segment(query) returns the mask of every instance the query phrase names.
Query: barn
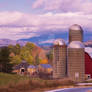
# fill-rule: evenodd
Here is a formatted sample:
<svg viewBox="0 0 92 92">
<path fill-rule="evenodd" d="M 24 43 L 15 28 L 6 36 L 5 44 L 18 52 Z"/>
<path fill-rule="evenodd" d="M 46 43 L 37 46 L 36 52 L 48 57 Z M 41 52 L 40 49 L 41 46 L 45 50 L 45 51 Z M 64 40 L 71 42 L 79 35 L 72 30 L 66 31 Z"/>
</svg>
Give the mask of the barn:
<svg viewBox="0 0 92 92">
<path fill-rule="evenodd" d="M 26 61 L 22 61 L 21 63 L 13 67 L 13 72 L 17 73 L 18 74 L 23 74 L 23 75 L 27 73 L 27 69 L 29 65 Z"/>
<path fill-rule="evenodd" d="M 92 78 L 92 59 L 90 55 L 86 52 L 85 53 L 85 71 L 86 77 L 87 79 Z"/>
</svg>

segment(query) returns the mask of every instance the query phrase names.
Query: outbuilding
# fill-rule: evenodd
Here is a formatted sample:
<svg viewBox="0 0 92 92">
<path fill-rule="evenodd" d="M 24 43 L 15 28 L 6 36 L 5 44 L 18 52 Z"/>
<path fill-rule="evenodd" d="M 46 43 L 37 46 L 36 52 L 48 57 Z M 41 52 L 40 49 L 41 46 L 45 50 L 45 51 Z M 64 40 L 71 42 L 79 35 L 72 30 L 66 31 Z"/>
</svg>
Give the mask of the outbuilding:
<svg viewBox="0 0 92 92">
<path fill-rule="evenodd" d="M 13 72 L 17 73 L 18 74 L 26 74 L 27 73 L 27 69 L 29 65 L 26 61 L 22 61 L 21 63 L 17 65 L 13 68 Z"/>
</svg>

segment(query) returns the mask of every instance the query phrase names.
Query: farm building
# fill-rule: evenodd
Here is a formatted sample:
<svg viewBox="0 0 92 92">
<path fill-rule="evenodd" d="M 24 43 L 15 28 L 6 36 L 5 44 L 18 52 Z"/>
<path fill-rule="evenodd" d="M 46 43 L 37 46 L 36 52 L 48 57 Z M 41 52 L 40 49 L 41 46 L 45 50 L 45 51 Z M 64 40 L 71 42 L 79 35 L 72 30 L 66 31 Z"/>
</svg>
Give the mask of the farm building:
<svg viewBox="0 0 92 92">
<path fill-rule="evenodd" d="M 29 65 L 26 61 L 22 61 L 21 63 L 17 65 L 13 68 L 13 72 L 17 73 L 18 74 L 26 74 L 27 73 L 27 69 Z"/>
<path fill-rule="evenodd" d="M 67 60 L 68 66 L 67 71 L 68 73 L 68 77 L 73 80 L 76 81 L 84 81 L 85 77 L 85 52 L 83 43 L 79 41 L 73 41 L 69 44 L 68 49 L 68 57 L 67 55 L 68 59 L 67 58 L 68 62 Z"/>
<path fill-rule="evenodd" d="M 32 75 L 32 74 L 36 72 L 37 70 L 36 66 L 32 65 L 29 65 L 27 69 L 28 73 Z"/>
<path fill-rule="evenodd" d="M 88 53 L 86 51 L 85 53 L 85 70 L 86 78 L 89 78 L 87 79 L 92 78 L 92 59 Z"/>
<path fill-rule="evenodd" d="M 47 79 L 52 78 L 52 76 L 53 70 L 51 65 L 49 64 L 41 64 L 39 65 L 38 66 L 38 72 L 39 78 L 43 78 Z"/>
<path fill-rule="evenodd" d="M 63 39 L 58 39 L 54 41 L 53 52 L 53 78 L 64 78 L 66 75 L 66 62 L 67 58 L 66 60 L 67 56 L 67 47 Z"/>
<path fill-rule="evenodd" d="M 38 65 L 38 70 L 39 72 L 50 73 L 53 71 L 52 66 L 49 64 L 42 64 Z"/>
</svg>

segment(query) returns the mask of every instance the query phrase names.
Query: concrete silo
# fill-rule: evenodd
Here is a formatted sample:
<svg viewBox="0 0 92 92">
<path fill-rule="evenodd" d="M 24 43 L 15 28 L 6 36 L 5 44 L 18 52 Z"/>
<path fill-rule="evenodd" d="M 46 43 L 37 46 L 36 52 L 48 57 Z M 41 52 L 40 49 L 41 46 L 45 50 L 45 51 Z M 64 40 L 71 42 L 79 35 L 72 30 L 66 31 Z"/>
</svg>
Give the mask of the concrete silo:
<svg viewBox="0 0 92 92">
<path fill-rule="evenodd" d="M 69 28 L 69 43 L 73 41 L 81 41 L 82 43 L 83 39 L 83 31 L 80 25 L 75 24 L 73 25 Z"/>
<path fill-rule="evenodd" d="M 68 49 L 68 58 L 67 56 L 68 60 L 67 58 L 68 62 L 67 60 L 68 66 L 67 70 L 68 72 L 68 77 L 73 80 L 75 81 L 79 81 L 77 82 L 82 81 L 85 79 L 85 55 L 84 46 L 82 42 L 78 41 L 73 41 L 69 44 Z"/>
<path fill-rule="evenodd" d="M 60 39 L 56 39 L 58 40 L 55 40 L 53 48 L 53 78 L 58 78 L 56 79 L 60 78 L 64 78 L 66 74 L 66 65 L 67 51 L 67 47 L 64 41 L 65 40 Z"/>
</svg>

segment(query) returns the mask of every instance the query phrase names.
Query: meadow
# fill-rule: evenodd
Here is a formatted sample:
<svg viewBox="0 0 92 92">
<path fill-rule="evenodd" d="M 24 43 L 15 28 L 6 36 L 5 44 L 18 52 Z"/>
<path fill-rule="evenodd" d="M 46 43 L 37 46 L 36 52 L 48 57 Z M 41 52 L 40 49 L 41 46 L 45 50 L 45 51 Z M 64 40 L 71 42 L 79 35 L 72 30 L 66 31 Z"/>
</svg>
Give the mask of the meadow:
<svg viewBox="0 0 92 92">
<path fill-rule="evenodd" d="M 68 79 L 54 80 L 48 80 L 37 78 L 30 78 L 26 76 L 22 76 L 14 74 L 12 74 L 0 73 L 0 92 L 43 92 L 43 90 L 46 90 L 55 88 L 59 88 L 60 86 L 60 88 L 66 86 L 73 86 L 76 84 L 74 82 Z"/>
<path fill-rule="evenodd" d="M 25 81 L 26 79 L 26 81 L 30 79 L 30 78 L 26 76 L 22 76 L 14 74 L 2 73 L 0 73 L 0 86 L 3 86 L 11 84 L 16 84 L 22 81 Z"/>
</svg>

